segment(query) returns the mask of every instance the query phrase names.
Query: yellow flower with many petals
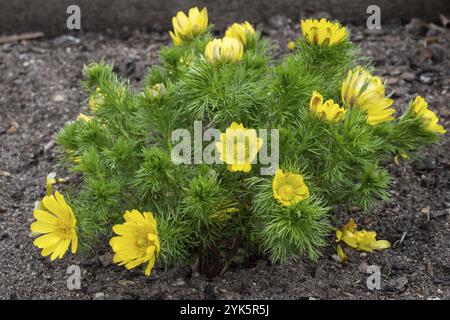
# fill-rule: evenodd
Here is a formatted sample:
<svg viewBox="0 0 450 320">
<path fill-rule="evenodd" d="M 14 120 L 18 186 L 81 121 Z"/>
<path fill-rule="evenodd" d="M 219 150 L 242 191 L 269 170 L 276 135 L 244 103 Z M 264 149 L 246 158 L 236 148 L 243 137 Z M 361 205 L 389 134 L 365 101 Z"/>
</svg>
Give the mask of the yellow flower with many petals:
<svg viewBox="0 0 450 320">
<path fill-rule="evenodd" d="M 224 62 L 238 63 L 242 59 L 243 55 L 243 45 L 240 41 L 235 38 L 225 37 L 221 39 L 215 39 L 209 42 L 206 46 L 205 51 L 205 55 L 211 63 Z"/>
<path fill-rule="evenodd" d="M 310 197 L 308 188 L 304 182 L 303 177 L 298 174 L 287 172 L 284 173 L 281 169 L 278 169 L 275 174 L 272 184 L 273 194 L 274 198 L 281 204 L 284 206 L 288 206 L 294 204 Z"/>
<path fill-rule="evenodd" d="M 417 96 L 412 103 L 412 110 L 416 116 L 422 119 L 428 130 L 435 133 L 442 134 L 446 133 L 446 130 L 442 126 L 438 124 L 439 119 L 434 112 L 428 109 L 428 104 L 421 96 Z"/>
<path fill-rule="evenodd" d="M 372 252 L 375 250 L 381 250 L 386 249 L 390 247 L 390 242 L 386 240 L 376 240 L 377 233 L 373 231 L 358 230 L 355 221 L 351 218 L 348 222 L 343 228 L 336 231 L 336 242 L 340 242 L 342 241 L 351 247 L 360 250 L 368 252 Z M 339 244 L 338 247 L 338 254 L 341 259 L 341 261 L 345 259 L 345 255 L 341 256 L 342 247 L 341 249 Z"/>
<path fill-rule="evenodd" d="M 248 129 L 243 126 L 243 124 L 238 124 L 234 122 L 227 128 L 225 133 L 221 133 L 219 142 L 214 143 L 220 155 L 220 159 L 228 165 L 228 169 L 233 172 L 238 171 L 249 172 L 251 169 L 251 162 L 256 159 L 256 157 L 263 143 L 262 139 L 258 137 L 255 129 Z"/>
<path fill-rule="evenodd" d="M 310 44 L 320 46 L 333 46 L 338 44 L 348 39 L 348 33 L 346 28 L 341 26 L 338 22 L 333 23 L 328 21 L 324 18 L 320 19 L 321 20 L 313 19 L 301 20 L 301 28 L 304 39 Z"/>
<path fill-rule="evenodd" d="M 55 192 L 55 195 L 49 195 L 44 197 L 39 206 L 34 212 L 34 216 L 37 221 L 31 224 L 31 230 L 35 233 L 43 234 L 34 240 L 33 244 L 42 250 L 42 256 L 47 256 L 51 254 L 50 258 L 52 261 L 58 258 L 62 259 L 71 244 L 71 253 L 76 253 L 78 245 L 78 239 L 76 231 L 76 219 L 71 208 L 66 202 L 64 198 L 59 192 Z"/>
<path fill-rule="evenodd" d="M 189 9 L 188 16 L 184 13 L 182 11 L 178 11 L 176 15 L 172 19 L 173 28 L 173 32 L 169 30 L 169 34 L 173 41 L 174 45 L 180 45 L 186 42 L 190 41 L 196 36 L 202 34 L 206 31 L 208 24 L 208 14 L 205 6 L 200 12 L 197 6 Z"/>
<path fill-rule="evenodd" d="M 395 113 L 395 108 L 390 108 L 393 102 L 393 100 L 386 97 L 384 86 L 379 77 L 373 76 L 366 70 L 359 66 L 353 70 L 349 70 L 347 77 L 342 83 L 341 92 L 342 100 L 346 106 L 351 107 L 356 106 L 367 113 L 367 123 L 374 125 L 384 122 L 392 121 L 395 117 L 391 116 Z"/>
<path fill-rule="evenodd" d="M 318 117 L 318 118 L 333 122 L 342 120 L 344 117 L 347 110 L 341 107 L 337 104 L 331 99 L 327 100 L 324 104 L 322 95 L 318 91 L 313 91 L 313 93 L 310 102 L 310 111 Z"/>
<path fill-rule="evenodd" d="M 103 105 L 105 99 L 103 94 L 102 93 L 100 88 L 96 88 L 96 90 L 90 97 L 88 102 L 89 106 L 93 111 L 96 110 L 102 106 L 100 105 Z"/>
<path fill-rule="evenodd" d="M 160 251 L 160 243 L 158 235 L 156 220 L 151 212 L 145 212 L 141 213 L 135 209 L 131 211 L 126 211 L 124 215 L 125 223 L 114 225 L 113 230 L 118 236 L 112 238 L 109 242 L 115 254 L 113 258 L 113 262 L 124 266 L 128 269 L 132 269 L 144 263 L 148 263 L 145 269 L 145 275 L 149 276 L 156 261 L 156 258 Z"/>
<path fill-rule="evenodd" d="M 386 249 L 390 247 L 390 242 L 386 240 L 376 240 L 376 232 L 372 231 L 361 230 L 354 233 L 353 238 L 351 234 L 344 238 L 345 243 L 354 248 L 368 252 L 373 252 L 373 250 L 381 250 Z"/>
<path fill-rule="evenodd" d="M 235 23 L 228 28 L 225 33 L 225 37 L 228 37 L 235 38 L 240 41 L 243 45 L 245 47 L 249 42 L 249 40 L 255 36 L 255 30 L 251 24 L 249 22 L 245 21 L 243 24 Z"/>
</svg>

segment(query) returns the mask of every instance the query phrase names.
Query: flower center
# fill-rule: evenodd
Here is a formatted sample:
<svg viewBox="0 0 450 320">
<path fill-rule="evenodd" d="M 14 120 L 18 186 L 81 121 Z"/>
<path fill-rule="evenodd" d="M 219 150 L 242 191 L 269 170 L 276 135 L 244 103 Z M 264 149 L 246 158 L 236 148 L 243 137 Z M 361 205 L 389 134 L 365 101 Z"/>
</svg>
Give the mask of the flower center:
<svg viewBox="0 0 450 320">
<path fill-rule="evenodd" d="M 57 228 L 58 233 L 64 238 L 69 237 L 71 237 L 72 231 L 72 227 L 69 225 L 65 223 L 61 222 L 59 222 Z"/>
<path fill-rule="evenodd" d="M 280 186 L 280 191 L 279 191 L 282 197 L 289 200 L 290 199 L 292 199 L 294 195 L 294 190 L 292 186 L 293 185 L 287 184 L 283 184 L 285 185 Z"/>
<path fill-rule="evenodd" d="M 137 240 L 136 244 L 139 248 L 143 248 L 147 247 L 147 243 L 148 243 L 147 239 L 141 238 Z"/>
</svg>

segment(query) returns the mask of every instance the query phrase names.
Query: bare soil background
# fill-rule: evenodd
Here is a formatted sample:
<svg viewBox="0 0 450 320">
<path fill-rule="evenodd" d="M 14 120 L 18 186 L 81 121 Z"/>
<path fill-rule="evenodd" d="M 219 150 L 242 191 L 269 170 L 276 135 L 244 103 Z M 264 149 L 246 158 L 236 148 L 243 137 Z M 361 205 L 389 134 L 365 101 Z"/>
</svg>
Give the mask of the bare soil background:
<svg viewBox="0 0 450 320">
<path fill-rule="evenodd" d="M 156 268 L 150 278 L 146 278 L 140 268 L 130 271 L 112 264 L 110 250 L 107 246 L 87 255 L 67 255 L 63 260 L 52 263 L 33 246 L 30 231 L 34 202 L 45 195 L 45 176 L 56 169 L 57 149 L 51 147 L 52 138 L 65 123 L 87 109 L 87 97 L 80 87 L 82 65 L 102 59 L 114 64 L 117 73 L 129 78 L 137 87 L 150 64 L 157 63 L 159 46 L 170 41 L 165 33 L 125 31 L 121 32 L 89 33 L 78 35 L 64 35 L 56 38 L 0 44 L 0 299 L 287 299 L 450 299 L 450 135 L 446 134 L 440 144 L 425 149 L 422 157 L 398 164 L 388 164 L 393 178 L 390 191 L 392 198 L 390 203 L 381 204 L 370 213 L 363 213 L 356 208 L 349 212 L 343 209 L 336 210 L 334 225 L 339 226 L 352 217 L 365 228 L 377 231 L 380 238 L 389 240 L 394 245 L 391 249 L 371 254 L 348 250 L 349 262 L 342 264 L 333 259 L 335 252 L 334 237 L 330 236 L 329 246 L 324 249 L 322 258 L 315 264 L 305 259 L 298 262 L 291 261 L 284 265 L 272 265 L 266 260 L 249 261 L 245 266 L 228 270 L 222 277 L 211 280 L 191 271 L 190 266 L 180 265 L 164 270 Z M 407 25 L 385 25 L 381 31 L 375 32 L 352 26 L 352 40 L 360 44 L 364 55 L 373 59 L 376 71 L 388 84 L 388 93 L 393 93 L 396 109 L 403 110 L 416 93 L 424 96 L 445 127 L 450 130 L 450 30 L 414 20 Z M 280 47 L 274 51 L 279 55 L 285 54 L 287 42 L 300 34 L 298 26 L 284 16 L 274 16 L 263 30 Z M 366 285 L 366 265 L 377 265 L 381 268 L 382 290 L 370 291 Z M 66 283 L 68 266 L 74 264 L 82 268 L 81 290 L 68 290 Z"/>
<path fill-rule="evenodd" d="M 341 21 L 347 23 L 363 24 L 369 16 L 366 12 L 367 8 L 375 3 L 371 0 L 282 0 L 278 1 L 266 0 L 169 0 L 159 1 L 137 0 L 47 0 L 43 1 L 29 0 L 1 0 L 0 5 L 0 34 L 7 34 L 34 31 L 41 31 L 50 36 L 55 36 L 67 33 L 66 20 L 69 16 L 67 12 L 68 7 L 75 4 L 80 8 L 83 31 L 92 32 L 103 31 L 106 26 L 118 31 L 125 26 L 134 29 L 158 29 L 167 30 L 171 25 L 171 19 L 177 10 L 185 11 L 194 6 L 207 7 L 210 19 L 217 28 L 224 28 L 232 21 L 250 21 L 267 23 L 274 15 L 285 14 L 289 17 L 308 16 L 313 13 L 321 10 L 325 10 Z M 419 17 L 427 21 L 439 21 L 439 14 L 450 15 L 450 2 L 441 0 L 410 0 L 406 1 L 377 0 L 376 5 L 381 9 L 383 24 L 398 19 L 407 22 L 413 17 Z"/>
</svg>

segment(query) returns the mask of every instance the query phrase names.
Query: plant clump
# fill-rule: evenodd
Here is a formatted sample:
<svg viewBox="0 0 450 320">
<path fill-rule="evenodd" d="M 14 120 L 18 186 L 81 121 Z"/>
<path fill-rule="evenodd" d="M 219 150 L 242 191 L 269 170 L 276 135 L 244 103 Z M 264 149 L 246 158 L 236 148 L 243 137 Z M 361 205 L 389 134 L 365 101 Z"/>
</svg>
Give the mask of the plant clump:
<svg viewBox="0 0 450 320">
<path fill-rule="evenodd" d="M 173 19 L 172 44 L 160 48 L 160 64 L 151 67 L 139 92 L 132 90 L 130 83 L 114 74 L 111 66 L 102 62 L 85 65 L 83 84 L 90 98 L 85 113 L 61 129 L 57 137 L 61 164 L 80 179 L 66 187 L 65 196 L 48 194 L 34 213 L 37 220 L 31 227 L 35 233 L 44 233 L 34 241 L 45 256 L 51 255 L 51 259 L 62 258 L 71 245 L 72 253 L 93 248 L 105 240 L 110 243 L 115 262 L 129 269 L 143 265 L 147 276 L 155 263 L 165 266 L 178 262 L 192 263 L 197 260 L 204 272 L 218 273 L 232 263 L 254 253 L 265 255 L 275 263 L 306 256 L 315 261 L 320 255 L 321 248 L 330 242 L 332 208 L 338 205 L 358 206 L 369 211 L 375 201 L 387 201 L 390 177 L 384 166 L 396 156 L 411 154 L 425 145 L 437 142 L 445 131 L 423 98 L 417 97 L 402 115 L 397 112 L 395 102 L 387 95 L 383 80 L 373 75 L 370 66 L 357 64 L 363 60 L 347 29 L 336 22 L 309 19 L 301 22 L 302 36 L 289 45 L 290 52 L 279 60 L 272 58 L 268 41 L 248 22 L 232 24 L 221 39 L 213 39 L 206 9 L 191 8 L 187 15 L 179 11 Z M 385 242 L 377 242 L 375 233 L 360 231 L 353 224 L 339 232 L 341 240 L 351 246 L 369 251 L 388 247 Z M 270 162 L 259 161 L 269 154 L 277 156 Z M 218 134 L 210 136 L 205 133 L 217 128 Z"/>
</svg>

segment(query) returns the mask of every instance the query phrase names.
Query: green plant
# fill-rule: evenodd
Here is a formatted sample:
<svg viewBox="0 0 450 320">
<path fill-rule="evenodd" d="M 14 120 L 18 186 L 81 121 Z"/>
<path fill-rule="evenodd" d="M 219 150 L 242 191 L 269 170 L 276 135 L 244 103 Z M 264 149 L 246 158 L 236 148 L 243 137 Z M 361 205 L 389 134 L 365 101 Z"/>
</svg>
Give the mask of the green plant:
<svg viewBox="0 0 450 320">
<path fill-rule="evenodd" d="M 79 191 L 71 193 L 69 202 L 76 216 L 78 234 L 82 247 L 90 247 L 102 236 L 111 237 L 111 225 L 123 222 L 122 215 L 126 210 L 152 211 L 157 221 L 161 250 L 158 260 L 166 265 L 181 261 L 194 261 L 197 255 L 204 261 L 218 261 L 225 266 L 239 254 L 257 251 L 266 254 L 274 261 L 284 261 L 290 257 L 298 257 L 305 253 L 313 260 L 317 259 L 331 229 L 329 218 L 335 205 L 359 206 L 367 210 L 378 200 L 388 200 L 389 173 L 382 167 L 397 154 L 407 155 L 426 144 L 438 142 L 438 132 L 430 129 L 429 121 L 414 110 L 414 102 L 403 116 L 392 119 L 389 106 L 393 102 L 384 96 L 384 85 L 362 68 L 349 73 L 361 58 L 358 48 L 349 39 L 347 31 L 334 38 L 321 33 L 312 38 L 304 30 L 304 37 L 297 40 L 293 51 L 281 60 L 274 60 L 269 53 L 268 41 L 252 28 L 241 31 L 235 26 L 235 32 L 245 32 L 246 40 L 238 49 L 233 41 L 214 42 L 205 54 L 205 49 L 213 37 L 207 28 L 189 38 L 176 37 L 176 45 L 161 47 L 161 64 L 150 69 L 140 92 L 133 92 L 128 81 L 116 77 L 111 67 L 103 62 L 87 65 L 83 71 L 85 79 L 83 84 L 90 96 L 90 117 L 79 119 L 61 129 L 57 137 L 62 165 L 81 176 Z M 303 195 L 281 204 L 274 196 L 274 177 L 260 174 L 261 163 L 252 164 L 249 170 L 233 170 L 226 164 L 180 164 L 173 161 L 172 152 L 178 141 L 171 141 L 174 130 L 185 129 L 194 137 L 194 121 L 200 121 L 203 130 L 214 127 L 224 132 L 234 121 L 252 129 L 279 129 L 279 167 L 293 177 L 292 185 L 283 184 L 279 199 L 291 196 L 292 188 L 303 188 Z M 204 150 L 211 142 L 203 141 L 189 150 L 188 160 L 194 160 L 196 149 Z M 326 110 L 337 103 L 344 112 L 335 117 Z M 343 82 L 351 87 L 352 92 L 342 90 Z M 353 82 L 345 77 L 361 77 Z M 334 101 L 323 103 L 323 96 Z M 268 137 L 263 143 L 271 147 Z"/>
</svg>

